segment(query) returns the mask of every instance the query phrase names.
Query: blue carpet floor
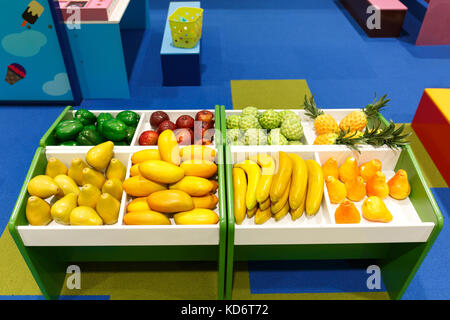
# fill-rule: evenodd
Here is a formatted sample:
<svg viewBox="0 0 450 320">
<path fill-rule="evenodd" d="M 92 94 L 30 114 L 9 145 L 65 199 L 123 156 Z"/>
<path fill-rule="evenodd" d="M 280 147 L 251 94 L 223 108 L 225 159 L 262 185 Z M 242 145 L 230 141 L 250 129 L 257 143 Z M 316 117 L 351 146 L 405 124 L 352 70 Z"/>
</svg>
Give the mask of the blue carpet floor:
<svg viewBox="0 0 450 320">
<path fill-rule="evenodd" d="M 306 79 L 312 92 L 316 94 L 316 100 L 321 107 L 359 107 L 371 102 L 375 91 L 380 94 L 387 93 L 392 100 L 391 107 L 382 113 L 397 122 L 411 122 L 424 88 L 431 87 L 450 87 L 450 46 L 432 47 L 415 47 L 414 42 L 421 22 L 412 14 L 407 15 L 402 36 L 397 39 L 369 39 L 336 0 L 261 1 L 255 0 L 203 1 L 202 6 L 206 9 L 202 47 L 202 87 L 162 87 L 162 82 L 159 52 L 167 13 L 168 1 L 152 0 L 150 4 L 150 31 L 127 31 L 122 33 L 130 80 L 131 100 L 86 100 L 81 106 L 95 109 L 152 108 L 165 109 L 210 107 L 217 104 L 231 105 L 230 80 L 249 79 Z M 62 107 L 0 107 L 0 129 L 0 146 L 5 153 L 0 159 L 0 167 L 4 170 L 0 176 L 0 227 L 2 231 L 6 225 L 40 138 L 62 110 Z M 415 299 L 450 298 L 449 277 L 445 270 L 450 261 L 446 244 L 450 239 L 449 231 L 445 228 L 407 292 L 404 298 Z M 448 189 L 435 189 L 434 193 L 443 207 L 449 208 Z M 296 290 L 291 284 L 290 289 L 274 288 L 269 290 Z M 337 284 L 337 288 L 348 289 Z"/>
</svg>

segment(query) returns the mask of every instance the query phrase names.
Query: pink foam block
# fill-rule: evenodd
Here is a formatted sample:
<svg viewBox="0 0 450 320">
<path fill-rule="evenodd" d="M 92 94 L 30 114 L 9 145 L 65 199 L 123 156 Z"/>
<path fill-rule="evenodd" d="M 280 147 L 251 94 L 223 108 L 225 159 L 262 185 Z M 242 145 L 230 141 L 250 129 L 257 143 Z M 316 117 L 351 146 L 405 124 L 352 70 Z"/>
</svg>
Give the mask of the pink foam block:
<svg viewBox="0 0 450 320">
<path fill-rule="evenodd" d="M 433 0 L 429 2 L 427 13 L 426 11 L 424 20 L 415 45 L 450 45 L 450 0 Z"/>
<path fill-rule="evenodd" d="M 407 8 L 403 3 L 398 0 L 369 0 L 369 3 L 373 5 L 375 7 L 381 10 L 407 10 Z"/>
<path fill-rule="evenodd" d="M 107 21 L 111 15 L 113 11 L 117 5 L 120 0 L 59 0 L 59 6 L 66 21 L 71 14 L 71 10 L 75 7 L 80 8 L 82 21 Z"/>
</svg>

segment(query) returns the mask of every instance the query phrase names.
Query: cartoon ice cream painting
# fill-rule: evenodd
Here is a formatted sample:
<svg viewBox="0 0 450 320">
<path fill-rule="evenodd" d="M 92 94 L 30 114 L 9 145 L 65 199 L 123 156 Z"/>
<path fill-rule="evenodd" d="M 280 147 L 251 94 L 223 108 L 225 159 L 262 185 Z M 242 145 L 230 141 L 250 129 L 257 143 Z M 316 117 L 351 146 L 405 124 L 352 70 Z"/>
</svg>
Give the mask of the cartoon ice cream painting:
<svg viewBox="0 0 450 320">
<path fill-rule="evenodd" d="M 44 11 L 44 7 L 36 1 L 34 0 L 29 3 L 29 4 L 27 8 L 22 15 L 22 17 L 24 20 L 22 27 L 25 27 L 27 23 L 34 24 Z"/>
<path fill-rule="evenodd" d="M 12 64 L 7 67 L 7 74 L 5 80 L 7 82 L 11 85 L 13 85 L 24 78 L 25 78 L 26 74 L 26 71 L 24 67 L 19 64 L 15 63 Z"/>
</svg>

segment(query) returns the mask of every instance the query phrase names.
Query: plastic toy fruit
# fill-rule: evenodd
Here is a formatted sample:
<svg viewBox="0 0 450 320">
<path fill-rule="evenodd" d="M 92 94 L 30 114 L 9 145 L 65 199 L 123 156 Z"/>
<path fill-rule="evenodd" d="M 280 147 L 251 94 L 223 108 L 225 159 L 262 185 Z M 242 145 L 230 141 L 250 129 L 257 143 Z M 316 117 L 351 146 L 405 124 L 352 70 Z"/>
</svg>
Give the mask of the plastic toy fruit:
<svg viewBox="0 0 450 320">
<path fill-rule="evenodd" d="M 270 208 L 268 208 L 264 210 L 258 209 L 257 210 L 255 214 L 255 218 L 254 220 L 255 224 L 259 225 L 263 224 L 269 220 L 272 216 L 272 214 Z"/>
<path fill-rule="evenodd" d="M 121 141 L 125 139 L 127 135 L 127 127 L 125 123 L 118 119 L 111 119 L 104 121 L 102 128 L 102 134 L 107 140 L 116 141 Z"/>
<path fill-rule="evenodd" d="M 150 119 L 150 124 L 155 127 L 157 127 L 164 121 L 169 120 L 169 116 L 165 112 L 161 111 L 155 111 L 157 112 L 153 112 Z"/>
<path fill-rule="evenodd" d="M 268 135 L 267 136 L 267 143 L 270 145 L 287 145 L 290 143 L 289 142 L 286 137 L 282 134 L 279 128 L 275 129 L 272 129 Z"/>
<path fill-rule="evenodd" d="M 46 225 L 52 221 L 52 218 L 50 212 L 50 206 L 47 202 L 36 196 L 30 196 L 27 201 L 26 212 L 26 216 L 29 224 L 36 226 L 42 226 Z"/>
<path fill-rule="evenodd" d="M 160 154 L 159 150 L 155 149 L 148 149 L 146 150 L 137 151 L 132 155 L 131 160 L 133 164 L 138 164 L 145 161 L 152 160 L 161 160 Z"/>
<path fill-rule="evenodd" d="M 51 177 L 52 178 L 56 177 L 58 175 L 63 174 L 63 175 L 67 174 L 67 169 L 65 165 L 59 160 L 54 157 L 48 158 L 48 162 L 46 168 L 45 174 Z"/>
<path fill-rule="evenodd" d="M 68 225 L 70 222 L 70 215 L 71 211 L 77 207 L 77 195 L 73 193 L 70 193 L 65 196 L 53 204 L 51 208 L 51 215 L 54 220 L 58 223 Z"/>
<path fill-rule="evenodd" d="M 307 112 L 306 113 L 307 116 L 314 120 L 314 125 L 317 135 L 321 135 L 331 133 L 337 133 L 339 130 L 338 125 L 334 118 L 330 115 L 326 114 L 321 110 L 317 108 L 313 97 L 312 95 L 308 101 L 308 95 L 305 95 L 304 104 L 304 108 Z"/>
<path fill-rule="evenodd" d="M 244 131 L 253 128 L 257 128 L 260 126 L 259 123 L 258 119 L 256 117 L 248 115 L 249 116 L 244 116 L 244 115 L 240 117 L 239 125 L 239 129 L 244 130 Z"/>
<path fill-rule="evenodd" d="M 328 176 L 332 176 L 336 179 L 339 179 L 339 172 L 338 168 L 337 159 L 334 157 L 330 157 L 324 164 L 323 162 L 322 168 L 325 180 Z"/>
<path fill-rule="evenodd" d="M 249 219 L 253 217 L 257 211 L 258 210 L 258 206 L 255 206 L 255 207 L 249 210 L 247 208 L 247 213 L 246 211 L 247 216 Z"/>
<path fill-rule="evenodd" d="M 133 165 L 130 169 L 130 175 L 131 177 L 135 176 L 140 175 L 139 166 L 139 164 L 137 164 Z"/>
<path fill-rule="evenodd" d="M 102 188 L 102 193 L 107 193 L 111 195 L 115 198 L 120 201 L 122 197 L 123 193 L 122 181 L 116 178 L 113 178 L 106 181 Z"/>
<path fill-rule="evenodd" d="M 139 164 L 139 170 L 142 176 L 147 179 L 163 184 L 167 184 L 176 183 L 184 177 L 184 169 L 171 163 L 165 161 L 157 160 L 149 160 Z"/>
<path fill-rule="evenodd" d="M 183 191 L 192 196 L 204 196 L 210 193 L 214 187 L 212 183 L 208 180 L 204 178 L 192 176 L 186 176 L 174 184 L 169 186 L 169 189 L 174 190 L 178 190 Z"/>
<path fill-rule="evenodd" d="M 28 185 L 28 192 L 31 196 L 35 196 L 44 199 L 57 194 L 61 191 L 59 187 L 55 181 L 50 177 L 46 175 L 38 175 L 31 179 Z"/>
<path fill-rule="evenodd" d="M 172 130 L 164 130 L 160 135 L 158 141 L 158 147 L 160 154 L 161 160 L 171 163 L 177 166 L 179 166 L 181 162 L 179 151 L 179 146 L 176 138 Z"/>
<path fill-rule="evenodd" d="M 335 212 L 335 220 L 337 224 L 339 224 L 360 223 L 361 219 L 360 213 L 354 204 L 354 203 L 348 200 L 343 200 L 338 207 Z"/>
<path fill-rule="evenodd" d="M 74 140 L 81 131 L 83 128 L 83 124 L 78 119 L 74 119 L 72 120 L 66 120 L 62 121 L 56 126 L 55 131 L 56 136 L 59 140 L 63 141 Z"/>
<path fill-rule="evenodd" d="M 246 176 L 244 170 L 240 168 L 232 168 L 233 179 L 234 201 L 234 215 L 236 224 L 241 224 L 245 217 L 246 213 L 246 203 L 247 181 Z"/>
<path fill-rule="evenodd" d="M 193 145 L 189 146 L 183 147 L 180 150 L 180 155 L 183 161 L 192 160 L 206 160 L 213 161 L 214 163 L 216 156 L 216 151 L 213 149 L 209 147 L 200 145 Z"/>
<path fill-rule="evenodd" d="M 97 130 L 102 136 L 103 125 L 107 120 L 114 119 L 114 117 L 109 113 L 100 113 L 97 118 Z"/>
<path fill-rule="evenodd" d="M 214 114 L 210 111 L 206 110 L 202 110 L 197 113 L 195 119 L 196 121 L 200 121 L 209 123 L 213 121 L 214 117 Z"/>
<path fill-rule="evenodd" d="M 152 145 L 157 145 L 157 140 L 158 142 L 159 135 L 156 131 L 148 130 L 142 133 L 139 138 L 139 145 L 151 146 Z"/>
<path fill-rule="evenodd" d="M 131 212 L 146 211 L 150 210 L 150 207 L 148 206 L 147 197 L 140 197 L 133 200 L 127 205 L 126 210 L 127 212 Z"/>
<path fill-rule="evenodd" d="M 240 115 L 231 115 L 226 118 L 226 125 L 227 129 L 239 129 L 239 127 Z"/>
<path fill-rule="evenodd" d="M 357 202 L 361 201 L 366 195 L 366 186 L 362 177 L 360 176 L 359 176 L 354 179 L 345 181 L 345 186 L 347 190 L 347 198 L 350 200 Z"/>
<path fill-rule="evenodd" d="M 126 174 L 126 169 L 125 165 L 123 165 L 121 161 L 115 158 L 114 158 L 112 159 L 111 159 L 110 163 L 106 172 L 106 178 L 109 179 L 117 178 L 121 181 L 124 181 Z"/>
<path fill-rule="evenodd" d="M 276 221 L 278 221 L 285 217 L 287 213 L 288 213 L 290 208 L 289 209 L 289 204 L 287 201 L 283 208 L 274 214 L 274 217 Z"/>
<path fill-rule="evenodd" d="M 201 197 L 192 197 L 192 199 L 194 203 L 194 208 L 214 209 L 215 208 L 216 208 L 218 202 L 218 198 L 217 196 L 213 194 L 211 194 Z"/>
<path fill-rule="evenodd" d="M 275 174 L 271 185 L 270 194 L 270 198 L 272 203 L 279 201 L 286 189 L 288 184 L 288 182 L 291 177 L 293 164 L 291 158 L 284 152 L 278 152 L 277 154 L 278 164 L 278 168 Z"/>
<path fill-rule="evenodd" d="M 265 210 L 271 206 L 271 203 L 270 198 L 267 198 L 264 202 L 259 204 L 259 209 L 261 210 Z"/>
<path fill-rule="evenodd" d="M 281 123 L 281 119 L 279 113 L 273 110 L 268 110 L 264 112 L 263 112 L 259 118 L 259 122 L 261 125 L 263 129 L 267 129 L 269 130 L 274 129 L 279 127 Z"/>
<path fill-rule="evenodd" d="M 290 213 L 292 221 L 294 221 L 301 217 L 303 215 L 304 209 L 305 208 L 300 207 L 296 209 L 290 209 Z"/>
<path fill-rule="evenodd" d="M 92 125 L 96 123 L 97 119 L 97 118 L 91 111 L 84 109 L 80 109 L 76 111 L 75 115 L 75 119 L 79 120 L 83 125 L 84 126 Z"/>
<path fill-rule="evenodd" d="M 179 145 L 189 145 L 193 144 L 194 140 L 194 132 L 189 128 L 180 128 L 174 130 L 174 134 L 176 138 Z"/>
<path fill-rule="evenodd" d="M 307 215 L 312 216 L 316 214 L 319 210 L 322 201 L 323 195 L 324 183 L 324 179 L 322 169 L 320 165 L 316 161 L 312 160 L 305 160 L 308 170 L 308 185 L 306 203 L 306 211 Z"/>
<path fill-rule="evenodd" d="M 166 120 L 161 123 L 160 124 L 157 128 L 156 132 L 159 134 L 160 134 L 165 131 L 168 130 L 174 131 L 176 129 L 176 125 L 172 122 L 170 120 Z"/>
<path fill-rule="evenodd" d="M 194 118 L 188 115 L 183 115 L 177 118 L 176 123 L 177 128 L 188 128 L 192 129 L 194 126 Z"/>
<path fill-rule="evenodd" d="M 375 175 L 367 182 L 366 186 L 367 196 L 376 196 L 381 198 L 382 199 L 386 198 L 389 194 L 389 187 L 386 181 L 384 173 L 380 171 L 377 171 Z"/>
<path fill-rule="evenodd" d="M 250 157 L 250 161 L 251 160 L 255 162 L 261 167 L 261 174 L 256 190 L 256 198 L 257 202 L 261 204 L 263 202 L 269 199 L 271 186 L 273 179 L 275 168 L 275 162 L 273 158 L 269 155 L 265 154 L 259 154 L 256 156 Z"/>
<path fill-rule="evenodd" d="M 245 172 L 247 176 L 247 181 L 246 204 L 247 210 L 253 209 L 257 204 L 256 196 L 256 192 L 259 182 L 261 175 L 261 170 L 257 163 L 250 160 L 246 160 L 242 162 L 235 165 L 236 168 L 242 168 Z"/>
<path fill-rule="evenodd" d="M 76 226 L 94 226 L 103 225 L 103 221 L 94 209 L 90 207 L 85 206 L 81 206 L 72 210 L 70 216 L 70 224 Z"/>
<path fill-rule="evenodd" d="M 83 185 L 87 184 L 91 184 L 95 186 L 99 189 L 101 189 L 106 181 L 106 180 L 103 174 L 91 168 L 84 168 L 82 172 L 82 183 Z"/>
<path fill-rule="evenodd" d="M 102 171 L 106 169 L 110 162 L 113 156 L 113 152 L 114 144 L 112 141 L 108 141 L 91 148 L 88 152 L 86 156 L 86 160 L 88 164 L 97 170 Z"/>
<path fill-rule="evenodd" d="M 127 225 L 171 225 L 171 221 L 163 214 L 155 211 L 147 210 L 148 211 L 128 212 L 124 217 L 124 223 Z"/>
<path fill-rule="evenodd" d="M 82 159 L 78 158 L 74 158 L 72 161 L 68 171 L 68 176 L 72 178 L 77 184 L 79 186 L 83 185 L 82 180 L 82 173 L 83 169 L 87 168 L 88 166 Z"/>
<path fill-rule="evenodd" d="M 363 202 L 362 211 L 363 217 L 367 220 L 375 222 L 388 222 L 392 221 L 393 217 L 382 200 L 382 199 L 376 196 L 371 196 Z"/>
<path fill-rule="evenodd" d="M 155 192 L 164 190 L 168 189 L 164 185 L 154 182 L 143 177 L 139 175 L 126 179 L 123 184 L 123 188 L 126 193 L 131 196 L 138 197 L 145 197 Z"/>
<path fill-rule="evenodd" d="M 271 202 L 271 210 L 272 214 L 275 214 L 281 210 L 288 202 L 289 197 L 289 193 L 291 186 L 291 180 L 289 180 L 288 185 L 283 195 L 278 202 Z"/>
<path fill-rule="evenodd" d="M 84 127 L 82 131 L 78 134 L 76 141 L 78 146 L 94 146 L 99 144 L 103 142 L 104 141 L 102 137 L 97 130 L 97 128 L 93 125 L 89 125 Z"/>
<path fill-rule="evenodd" d="M 347 190 L 345 184 L 340 181 L 336 179 L 332 176 L 328 176 L 325 180 L 330 200 L 331 203 L 336 204 L 337 204 L 344 200 L 347 196 Z"/>
<path fill-rule="evenodd" d="M 120 120 L 125 123 L 128 127 L 131 127 L 136 128 L 139 122 L 140 118 L 139 114 L 136 113 L 132 111 L 121 111 L 118 115 L 117 113 L 116 119 Z"/>
<path fill-rule="evenodd" d="M 207 179 L 213 177 L 217 172 L 217 166 L 214 162 L 207 160 L 188 160 L 181 163 L 180 168 L 184 170 L 184 175 L 189 176 L 195 176 L 205 178 Z"/>
<path fill-rule="evenodd" d="M 367 182 L 368 181 L 375 175 L 377 171 L 381 171 L 382 169 L 382 165 L 381 161 L 377 159 L 373 159 L 365 163 L 360 166 L 360 174 L 363 179 Z"/>
<path fill-rule="evenodd" d="M 181 225 L 196 225 L 217 224 L 219 220 L 219 217 L 216 212 L 208 209 L 197 208 L 186 212 L 181 212 L 174 215 L 174 220 L 176 224 Z"/>
<path fill-rule="evenodd" d="M 96 210 L 98 214 L 102 219 L 104 223 L 108 225 L 115 224 L 118 220 L 119 213 L 120 207 L 120 202 L 114 197 L 110 194 L 104 192 L 99 198 L 96 205 Z"/>
<path fill-rule="evenodd" d="M 359 169 L 357 165 L 357 161 L 356 161 L 355 157 L 348 157 L 344 162 L 339 168 L 339 179 L 344 183 L 348 180 L 354 179 L 360 175 L 359 173 Z"/>
<path fill-rule="evenodd" d="M 397 173 L 388 181 L 389 191 L 389 195 L 393 198 L 398 200 L 402 200 L 407 198 L 410 195 L 411 189 L 408 179 L 407 173 L 405 170 L 401 169 L 397 171 Z"/>
<path fill-rule="evenodd" d="M 75 193 L 77 196 L 80 192 L 80 191 L 77 184 L 76 183 L 73 179 L 66 175 L 61 174 L 55 177 L 54 180 L 57 184 L 61 191 L 59 195 L 64 196 L 70 193 Z"/>
<path fill-rule="evenodd" d="M 87 206 L 93 208 L 95 208 L 99 197 L 100 197 L 101 193 L 101 191 L 95 186 L 91 184 L 85 184 L 81 189 L 81 191 L 78 197 L 78 205 L 81 206 Z"/>
<path fill-rule="evenodd" d="M 148 198 L 148 202 L 150 209 L 158 212 L 167 213 L 171 213 L 187 211 L 194 209 L 194 204 L 191 196 L 185 192 L 178 190 L 165 190 L 152 193 Z"/>
<path fill-rule="evenodd" d="M 288 140 L 299 140 L 302 138 L 303 134 L 303 127 L 301 123 L 300 118 L 287 118 L 281 125 L 280 130 L 281 134 L 285 136 Z"/>
</svg>

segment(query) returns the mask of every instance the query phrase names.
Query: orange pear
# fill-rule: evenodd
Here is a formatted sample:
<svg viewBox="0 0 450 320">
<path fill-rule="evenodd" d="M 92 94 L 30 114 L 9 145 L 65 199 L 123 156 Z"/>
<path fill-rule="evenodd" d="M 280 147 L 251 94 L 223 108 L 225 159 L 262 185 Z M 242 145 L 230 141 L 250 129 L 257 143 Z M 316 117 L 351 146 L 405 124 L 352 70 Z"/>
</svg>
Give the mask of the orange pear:
<svg viewBox="0 0 450 320">
<path fill-rule="evenodd" d="M 345 183 L 348 180 L 354 179 L 360 175 L 359 173 L 359 169 L 357 165 L 357 162 L 355 157 L 348 157 L 345 161 L 339 168 L 339 177 L 341 181 Z"/>
<path fill-rule="evenodd" d="M 361 219 L 360 213 L 354 204 L 354 203 L 348 200 L 343 200 L 338 207 L 335 212 L 335 220 L 337 224 L 358 223 L 360 223 Z"/>
<path fill-rule="evenodd" d="M 381 199 L 385 199 L 389 194 L 389 188 L 387 183 L 386 182 L 385 176 L 383 172 L 379 171 L 377 171 L 375 175 L 367 182 L 366 187 L 367 194 L 369 197 L 372 196 L 377 196 L 381 198 Z"/>
<path fill-rule="evenodd" d="M 345 199 L 347 195 L 347 191 L 345 186 L 344 183 L 343 183 L 332 176 L 328 176 L 326 179 L 326 184 L 331 203 L 336 204 L 340 203 L 341 201 L 345 200 Z"/>
<path fill-rule="evenodd" d="M 360 174 L 361 176 L 366 182 L 375 175 L 377 171 L 381 171 L 382 169 L 382 165 L 381 161 L 377 159 L 373 159 L 365 163 L 360 166 Z"/>
<path fill-rule="evenodd" d="M 408 197 L 411 191 L 411 188 L 408 179 L 407 173 L 405 170 L 401 169 L 397 171 L 397 173 L 388 181 L 389 191 L 389 195 L 393 198 L 399 200 L 400 200 L 404 199 Z"/>
<path fill-rule="evenodd" d="M 389 210 L 387 208 L 382 199 L 376 196 L 371 196 L 363 202 L 362 211 L 363 217 L 367 220 L 375 222 L 388 222 L 392 221 L 393 217 Z"/>
<path fill-rule="evenodd" d="M 330 157 L 322 166 L 323 174 L 325 179 L 329 176 L 331 176 L 335 178 L 335 179 L 339 179 L 339 172 L 338 168 L 337 159 L 334 157 Z"/>
<path fill-rule="evenodd" d="M 361 176 L 357 177 L 353 179 L 345 181 L 345 186 L 347 190 L 347 198 L 350 200 L 357 202 L 362 200 L 366 195 L 366 186 L 364 180 Z"/>
</svg>

